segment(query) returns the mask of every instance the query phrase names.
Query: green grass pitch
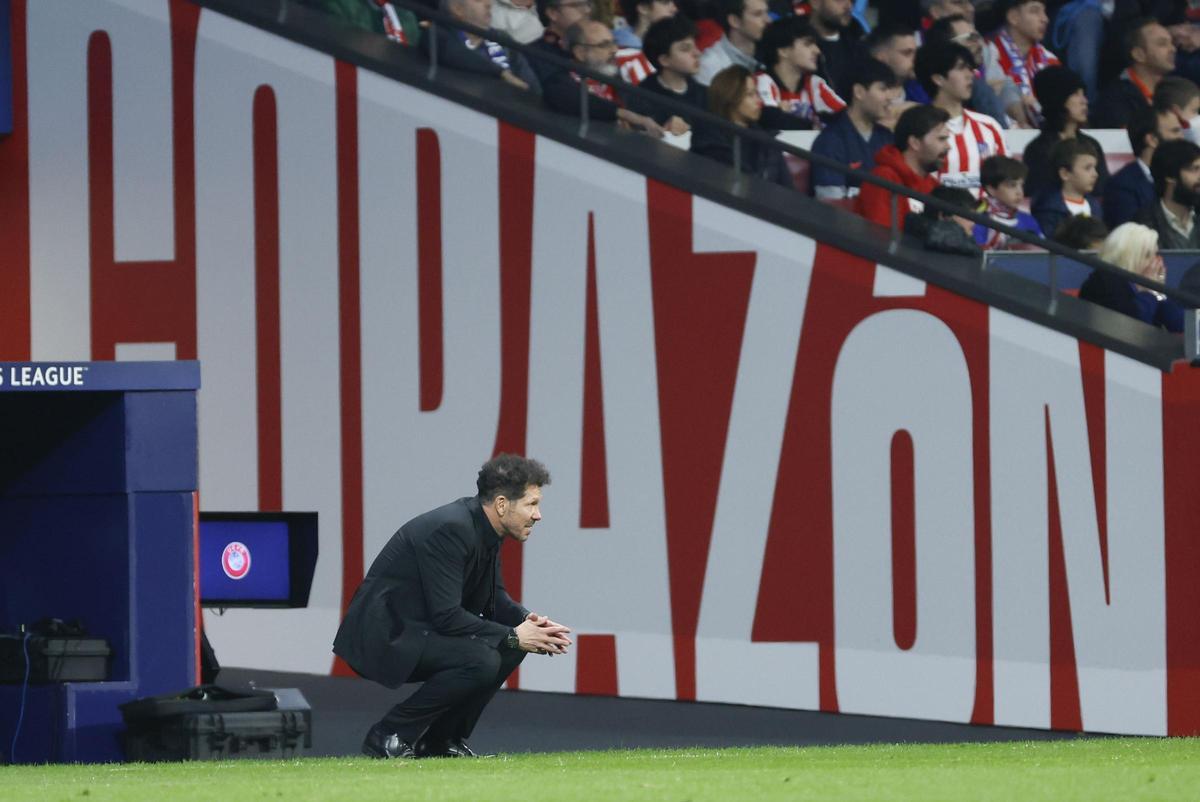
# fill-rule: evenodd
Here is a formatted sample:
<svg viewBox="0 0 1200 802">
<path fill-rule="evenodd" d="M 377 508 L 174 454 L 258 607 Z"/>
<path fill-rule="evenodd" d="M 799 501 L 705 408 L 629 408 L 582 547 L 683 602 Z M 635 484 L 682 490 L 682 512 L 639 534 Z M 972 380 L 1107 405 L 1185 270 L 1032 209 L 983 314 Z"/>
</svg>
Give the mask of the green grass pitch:
<svg viewBox="0 0 1200 802">
<path fill-rule="evenodd" d="M 945 745 L 886 745 L 843 747 L 656 750 L 511 755 L 475 760 L 378 761 L 367 758 L 311 758 L 288 761 L 242 761 L 151 764 L 12 766 L 0 769 L 0 796 L 5 802 L 75 800 L 99 801 L 252 800 L 320 801 L 407 800 L 470 800 L 474 802 L 549 800 L 640 800 L 750 802 L 778 800 L 1056 800 L 1200 800 L 1200 739 L 1114 739 Z"/>
</svg>

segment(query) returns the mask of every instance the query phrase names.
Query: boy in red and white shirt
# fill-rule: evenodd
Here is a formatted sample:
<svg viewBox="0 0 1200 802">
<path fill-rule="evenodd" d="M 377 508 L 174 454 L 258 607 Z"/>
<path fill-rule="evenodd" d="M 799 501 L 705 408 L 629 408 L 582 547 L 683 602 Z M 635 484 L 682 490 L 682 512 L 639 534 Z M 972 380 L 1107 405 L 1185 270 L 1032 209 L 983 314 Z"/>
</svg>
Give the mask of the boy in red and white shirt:
<svg viewBox="0 0 1200 802">
<path fill-rule="evenodd" d="M 758 49 L 767 69 L 756 74 L 755 79 L 759 94 L 765 107 L 776 107 L 807 122 L 809 127 L 819 129 L 823 127 L 823 120 L 845 109 L 846 103 L 817 72 L 821 52 L 815 31 L 807 21 L 799 17 L 783 17 L 766 27 Z"/>
<path fill-rule="evenodd" d="M 1014 82 L 1020 91 L 1030 118 L 1036 125 L 1041 123 L 1040 109 L 1033 90 L 1033 80 L 1036 74 L 1047 67 L 1061 65 L 1060 59 L 1041 44 L 1047 31 L 1049 21 L 1044 0 L 1005 0 L 1001 6 L 1005 23 L 991 40 L 996 49 L 998 57 L 995 65 Z M 1001 79 L 1001 74 L 985 74 L 987 81 Z"/>
<path fill-rule="evenodd" d="M 939 184 L 969 189 L 977 198 L 981 196 L 980 172 L 983 160 L 993 156 L 1007 156 L 1008 150 L 1002 127 L 993 117 L 966 109 L 964 104 L 971 98 L 975 66 L 970 51 L 961 45 L 946 43 L 926 46 L 918 51 L 916 66 L 918 79 L 932 99 L 931 105 L 945 110 L 950 118 L 947 126 L 951 135 L 949 152 L 938 174 Z"/>
</svg>

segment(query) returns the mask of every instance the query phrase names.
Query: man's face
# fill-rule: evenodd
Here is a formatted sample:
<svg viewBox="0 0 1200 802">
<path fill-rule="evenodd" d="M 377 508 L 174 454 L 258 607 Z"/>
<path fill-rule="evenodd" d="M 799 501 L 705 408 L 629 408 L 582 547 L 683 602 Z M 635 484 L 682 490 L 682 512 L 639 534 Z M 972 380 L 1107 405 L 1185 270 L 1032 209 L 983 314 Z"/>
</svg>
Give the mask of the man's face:
<svg viewBox="0 0 1200 802">
<path fill-rule="evenodd" d="M 1064 190 L 1076 192 L 1081 195 L 1090 194 L 1095 187 L 1098 178 L 1097 161 L 1096 156 L 1084 154 L 1076 157 L 1069 171 L 1061 171 L 1067 174 L 1063 178 Z"/>
<path fill-rule="evenodd" d="M 744 121 L 750 123 L 757 122 L 761 116 L 762 110 L 762 100 L 759 95 L 753 78 L 747 78 L 741 99 L 735 109 L 735 115 Z"/>
<path fill-rule="evenodd" d="M 1170 34 L 1163 25 L 1153 24 L 1143 28 L 1141 32 L 1141 44 L 1130 51 L 1135 62 L 1156 73 L 1165 75 L 1175 70 L 1176 49 Z"/>
<path fill-rule="evenodd" d="M 950 136 L 948 128 L 945 124 L 939 124 L 918 141 L 916 153 L 918 163 L 926 173 L 936 172 L 949 151 L 949 145 Z"/>
<path fill-rule="evenodd" d="M 480 28 L 491 28 L 491 0 L 460 0 L 456 3 L 451 5 L 449 9 L 452 15 L 465 22 Z"/>
<path fill-rule="evenodd" d="M 576 59 L 587 66 L 597 69 L 602 69 L 612 63 L 617 49 L 611 30 L 602 23 L 594 21 L 583 22 L 583 37 L 580 43 L 574 47 L 573 54 Z"/>
<path fill-rule="evenodd" d="M 963 103 L 971 99 L 973 83 L 975 78 L 974 71 L 971 66 L 960 60 L 943 78 L 935 77 L 935 81 L 940 85 L 941 91 L 954 100 Z"/>
<path fill-rule="evenodd" d="M 791 48 L 785 48 L 780 51 L 781 60 L 785 60 L 801 71 L 809 73 L 816 72 L 819 65 L 820 50 L 816 40 L 809 38 L 794 39 Z"/>
<path fill-rule="evenodd" d="M 1006 18 L 1008 25 L 1012 31 L 1018 33 L 1032 42 L 1041 42 L 1045 35 L 1049 20 L 1043 2 L 1027 2 L 1009 10 Z"/>
<path fill-rule="evenodd" d="M 1007 179 L 994 186 L 986 189 L 1000 203 L 1011 208 L 1019 207 L 1024 199 L 1024 179 Z"/>
<path fill-rule="evenodd" d="M 1179 184 L 1194 193 L 1200 190 L 1200 159 L 1197 159 L 1182 169 L 1180 173 Z"/>
<path fill-rule="evenodd" d="M 963 20 L 959 20 L 951 23 L 952 36 L 951 41 L 968 48 L 977 63 L 982 63 L 983 47 L 983 38 L 978 32 L 973 23 Z"/>
<path fill-rule="evenodd" d="M 940 0 L 932 5 L 929 10 L 930 17 L 936 20 L 943 17 L 955 15 L 961 15 L 971 22 L 973 27 L 975 16 L 975 8 L 971 0 Z"/>
<path fill-rule="evenodd" d="M 677 8 L 674 0 L 652 0 L 652 2 L 639 4 L 643 18 L 647 20 L 651 24 L 660 20 L 672 17 L 677 13 Z"/>
<path fill-rule="evenodd" d="M 495 500 L 496 510 L 503 536 L 511 537 L 519 542 L 525 542 L 529 537 L 534 524 L 541 519 L 540 506 L 542 495 L 541 488 L 535 485 L 527 485 L 524 495 L 515 501 L 499 496 Z"/>
<path fill-rule="evenodd" d="M 769 23 L 768 8 L 766 0 L 745 0 L 742 15 L 738 17 L 730 15 L 729 19 L 731 30 L 735 30 L 750 41 L 758 42 L 761 38 L 766 27 Z"/>
<path fill-rule="evenodd" d="M 546 16 L 550 23 L 550 28 L 561 35 L 572 25 L 587 19 L 591 13 L 592 7 L 590 0 L 563 0 L 556 5 L 546 7 Z"/>
<path fill-rule="evenodd" d="M 917 48 L 916 39 L 913 35 L 893 37 L 888 45 L 877 52 L 877 58 L 891 68 L 899 80 L 903 81 L 912 80 L 915 76 L 914 65 Z"/>
<path fill-rule="evenodd" d="M 881 82 L 875 82 L 865 89 L 860 85 L 854 86 L 854 101 L 856 106 L 867 120 L 873 123 L 877 123 L 887 115 L 894 96 L 894 91 Z"/>
<path fill-rule="evenodd" d="M 700 65 L 700 52 L 693 37 L 688 37 L 672 44 L 667 54 L 659 58 L 660 67 L 688 76 L 693 76 L 698 73 Z"/>
<path fill-rule="evenodd" d="M 851 23 L 852 0 L 812 0 L 811 7 L 814 15 L 823 26 L 837 30 L 845 29 Z"/>
</svg>

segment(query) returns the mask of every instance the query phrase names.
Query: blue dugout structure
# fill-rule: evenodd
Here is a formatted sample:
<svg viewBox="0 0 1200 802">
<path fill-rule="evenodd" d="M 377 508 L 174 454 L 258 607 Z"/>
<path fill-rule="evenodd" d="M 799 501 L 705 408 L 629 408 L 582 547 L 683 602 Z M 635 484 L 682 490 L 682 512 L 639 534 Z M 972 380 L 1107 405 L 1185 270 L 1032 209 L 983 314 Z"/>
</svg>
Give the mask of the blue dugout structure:
<svg viewBox="0 0 1200 802">
<path fill-rule="evenodd" d="M 112 650 L 108 681 L 0 685 L 0 747 L 6 760 L 20 763 L 113 761 L 122 759 L 120 704 L 136 698 L 180 690 L 197 684 L 197 597 L 195 559 L 198 468 L 196 391 L 200 385 L 198 361 L 125 363 L 0 363 L 0 614 L 0 632 L 13 633 L 41 618 L 79 619 L 90 637 L 106 638 Z"/>
</svg>

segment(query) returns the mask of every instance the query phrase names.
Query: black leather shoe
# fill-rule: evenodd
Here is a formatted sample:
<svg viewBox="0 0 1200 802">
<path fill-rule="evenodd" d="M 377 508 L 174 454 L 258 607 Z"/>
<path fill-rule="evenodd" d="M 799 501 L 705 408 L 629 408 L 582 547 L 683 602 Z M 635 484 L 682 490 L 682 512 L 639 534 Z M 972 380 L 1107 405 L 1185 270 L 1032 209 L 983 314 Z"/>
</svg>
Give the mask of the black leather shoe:
<svg viewBox="0 0 1200 802">
<path fill-rule="evenodd" d="M 464 740 L 458 739 L 445 742 L 431 744 L 424 740 L 418 741 L 416 749 L 416 756 L 421 758 L 428 757 L 463 757 L 467 758 L 488 757 L 484 755 L 479 755 L 470 748 Z"/>
<path fill-rule="evenodd" d="M 363 743 L 362 752 L 369 756 L 382 759 L 398 758 L 405 759 L 411 759 L 417 757 L 412 745 L 405 741 L 400 739 L 398 735 L 386 731 L 377 723 L 368 732 Z"/>
</svg>

